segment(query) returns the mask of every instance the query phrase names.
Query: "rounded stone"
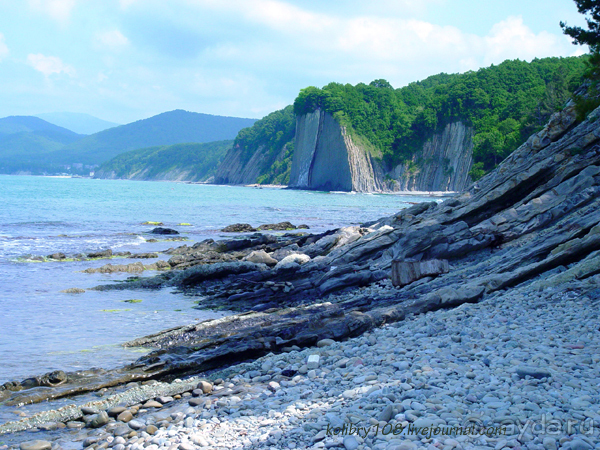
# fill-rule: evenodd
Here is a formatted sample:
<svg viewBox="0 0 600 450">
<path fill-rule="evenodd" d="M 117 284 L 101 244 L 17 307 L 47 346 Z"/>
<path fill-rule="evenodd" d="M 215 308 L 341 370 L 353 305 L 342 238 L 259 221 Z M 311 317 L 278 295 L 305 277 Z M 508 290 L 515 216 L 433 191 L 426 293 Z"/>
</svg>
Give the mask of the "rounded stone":
<svg viewBox="0 0 600 450">
<path fill-rule="evenodd" d="M 128 410 L 124 410 L 126 411 L 122 411 L 117 417 L 117 420 L 125 423 L 130 422 L 133 418 L 133 414 Z"/>
<path fill-rule="evenodd" d="M 32 440 L 34 441 L 29 441 L 21 443 L 20 445 L 20 449 L 23 450 L 50 450 L 52 446 L 51 442 L 44 440 Z"/>
<path fill-rule="evenodd" d="M 135 430 L 138 430 L 144 428 L 145 425 L 140 421 L 135 419 L 130 421 L 129 420 L 128 425 L 129 427 Z"/>
<path fill-rule="evenodd" d="M 330 346 L 336 343 L 335 342 L 333 339 L 322 339 L 317 342 L 317 347 L 321 348 L 324 347 Z"/>
<path fill-rule="evenodd" d="M 107 412 L 110 417 L 116 417 L 123 412 L 127 410 L 127 408 L 122 406 L 118 406 L 107 409 Z"/>
<path fill-rule="evenodd" d="M 204 380 L 203 380 L 198 383 L 197 388 L 198 389 L 202 390 L 203 393 L 207 394 L 211 392 L 212 392 L 213 387 L 212 384 Z"/>
</svg>

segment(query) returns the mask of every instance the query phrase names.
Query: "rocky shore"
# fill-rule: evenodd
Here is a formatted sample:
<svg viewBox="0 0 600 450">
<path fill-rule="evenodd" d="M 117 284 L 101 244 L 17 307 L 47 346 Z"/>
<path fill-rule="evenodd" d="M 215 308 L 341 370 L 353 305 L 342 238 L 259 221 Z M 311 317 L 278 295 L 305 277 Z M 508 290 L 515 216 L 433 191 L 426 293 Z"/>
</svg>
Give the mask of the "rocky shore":
<svg viewBox="0 0 600 450">
<path fill-rule="evenodd" d="M 577 124 L 572 104 L 489 174 L 460 195 L 440 203 L 423 203 L 373 222 L 316 235 L 295 230 L 278 234 L 248 233 L 223 241 L 210 240 L 169 250 L 171 270 L 154 277 L 101 286 L 96 289 L 158 289 L 171 286 L 201 299 L 201 307 L 239 309 L 241 314 L 166 331 L 128 343 L 156 348 L 130 366 L 106 373 L 67 374 L 64 384 L 0 392 L 6 405 L 19 405 L 132 383 L 146 394 L 116 393 L 95 411 L 74 407 L 55 416 L 33 416 L 0 427 L 0 433 L 43 427 L 88 427 L 82 430 L 57 433 L 54 446 L 70 447 L 73 440 L 81 447 L 126 449 L 157 448 L 319 448 L 438 449 L 469 448 L 550 450 L 599 448 L 597 427 L 600 420 L 598 306 L 600 299 L 600 133 L 599 110 Z M 448 273 L 430 274 L 400 287 L 390 285 L 392 261 L 420 262 L 434 259 L 447 261 Z M 116 405 L 128 410 L 134 422 L 108 418 Z M 90 432 L 86 411 L 102 417 L 102 429 Z M 214 389 L 195 391 L 202 373 Z M 49 448 L 46 441 L 21 449 Z M 170 382 L 139 386 L 151 379 Z"/>
</svg>

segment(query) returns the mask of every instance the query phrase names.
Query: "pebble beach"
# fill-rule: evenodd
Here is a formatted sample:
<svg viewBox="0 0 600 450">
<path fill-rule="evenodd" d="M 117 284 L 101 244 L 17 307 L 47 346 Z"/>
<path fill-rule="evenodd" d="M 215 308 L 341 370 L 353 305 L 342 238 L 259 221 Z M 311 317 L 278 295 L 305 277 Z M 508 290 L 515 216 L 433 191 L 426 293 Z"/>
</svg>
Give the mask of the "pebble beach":
<svg viewBox="0 0 600 450">
<path fill-rule="evenodd" d="M 71 422 L 53 434 L 55 440 L 29 440 L 10 447 L 28 450 L 75 448 L 127 450 L 258 449 L 339 449 L 421 450 L 483 449 L 572 450 L 600 449 L 599 435 L 600 413 L 600 340 L 598 334 L 598 288 L 598 275 L 579 282 L 580 290 L 565 286 L 542 290 L 532 289 L 530 284 L 490 296 L 479 303 L 408 317 L 405 321 L 380 327 L 359 337 L 341 342 L 323 339 L 315 347 L 268 355 L 251 363 L 237 365 L 208 376 L 192 391 L 101 411 L 87 410 L 83 422 Z M 361 289 L 361 293 L 384 294 L 396 289 L 386 280 Z M 65 425 L 50 422 L 37 428 L 48 430 Z"/>
</svg>

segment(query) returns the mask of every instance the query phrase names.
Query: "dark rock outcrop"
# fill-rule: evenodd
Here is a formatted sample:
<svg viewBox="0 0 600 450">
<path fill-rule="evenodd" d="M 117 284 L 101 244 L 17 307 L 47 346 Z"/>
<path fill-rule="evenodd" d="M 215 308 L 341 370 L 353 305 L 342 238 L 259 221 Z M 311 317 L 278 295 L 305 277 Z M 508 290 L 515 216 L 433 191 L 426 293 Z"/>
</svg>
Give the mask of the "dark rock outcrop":
<svg viewBox="0 0 600 450">
<path fill-rule="evenodd" d="M 229 225 L 222 229 L 220 230 L 223 232 L 254 232 L 257 230 L 249 224 L 245 223 L 237 223 L 235 224 Z"/>
<path fill-rule="evenodd" d="M 167 235 L 177 235 L 180 233 L 179 232 L 173 229 L 161 227 L 155 227 L 151 232 L 152 234 Z"/>
</svg>

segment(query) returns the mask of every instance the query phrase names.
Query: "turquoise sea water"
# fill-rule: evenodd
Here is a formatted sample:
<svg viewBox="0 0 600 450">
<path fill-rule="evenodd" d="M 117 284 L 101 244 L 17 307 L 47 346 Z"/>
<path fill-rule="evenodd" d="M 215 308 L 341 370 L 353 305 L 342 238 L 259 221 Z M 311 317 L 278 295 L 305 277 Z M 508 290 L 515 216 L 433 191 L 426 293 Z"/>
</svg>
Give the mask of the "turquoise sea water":
<svg viewBox="0 0 600 450">
<path fill-rule="evenodd" d="M 82 294 L 64 294 L 61 290 L 74 287 L 85 289 L 125 278 L 131 274 L 85 274 L 81 270 L 110 263 L 126 263 L 140 261 L 127 259 L 61 262 L 22 262 L 23 258 L 60 252 L 71 254 L 111 248 L 115 251 L 145 252 L 162 250 L 184 244 L 177 242 L 148 243 L 152 226 L 142 225 L 144 221 L 158 221 L 178 230 L 193 242 L 208 238 L 232 237 L 218 229 L 233 223 L 246 222 L 255 226 L 287 220 L 295 224 L 307 224 L 315 232 L 376 219 L 396 212 L 411 203 L 430 199 L 422 197 L 334 193 L 173 183 L 16 176 L 0 176 L 0 384 L 59 369 L 68 371 L 93 367 L 108 368 L 135 360 L 140 356 L 140 349 L 123 349 L 119 344 L 128 340 L 174 326 L 221 316 L 226 313 L 194 310 L 194 299 L 167 291 L 124 291 L 104 292 L 88 291 Z M 123 302 L 132 299 L 143 300 L 137 303 Z M 177 226 L 188 222 L 192 226 Z"/>
</svg>

